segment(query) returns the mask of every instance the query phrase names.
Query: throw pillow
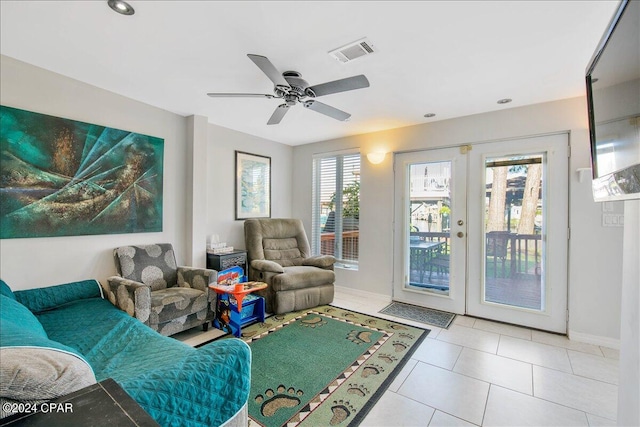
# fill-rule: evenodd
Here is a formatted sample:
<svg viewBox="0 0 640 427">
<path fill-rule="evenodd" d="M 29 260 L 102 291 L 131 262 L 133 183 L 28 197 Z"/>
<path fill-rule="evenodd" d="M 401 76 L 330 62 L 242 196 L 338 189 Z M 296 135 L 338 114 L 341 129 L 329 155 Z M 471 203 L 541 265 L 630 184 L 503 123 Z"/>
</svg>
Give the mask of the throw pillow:
<svg viewBox="0 0 640 427">
<path fill-rule="evenodd" d="M 37 340 L 41 339 L 48 340 L 48 337 L 43 327 L 34 314 L 16 300 L 4 295 L 0 295 L 0 306 L 1 310 L 0 323 L 0 343 L 2 346 L 19 345 L 25 344 L 25 340 L 33 339 Z"/>
<path fill-rule="evenodd" d="M 1 347 L 0 352 L 0 397 L 13 401 L 35 403 L 41 403 L 71 393 L 97 382 L 92 369 L 84 360 L 73 354 L 57 349 L 37 347 Z M 4 411 L 4 404 L 0 418 L 11 414 Z"/>
</svg>

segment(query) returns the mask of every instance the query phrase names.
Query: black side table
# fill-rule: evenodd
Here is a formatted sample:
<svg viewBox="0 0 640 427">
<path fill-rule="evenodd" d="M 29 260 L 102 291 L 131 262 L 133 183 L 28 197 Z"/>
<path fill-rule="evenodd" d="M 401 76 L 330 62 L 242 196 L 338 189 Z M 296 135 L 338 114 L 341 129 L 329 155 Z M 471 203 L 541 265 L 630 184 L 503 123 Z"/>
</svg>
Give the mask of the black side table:
<svg viewBox="0 0 640 427">
<path fill-rule="evenodd" d="M 208 269 L 212 269 L 217 271 L 221 271 L 235 266 L 239 266 L 243 268 L 245 276 L 248 275 L 247 264 L 247 252 L 243 250 L 238 250 L 233 252 L 224 254 L 214 254 L 207 251 L 207 261 L 206 265 Z"/>
<path fill-rule="evenodd" d="M 31 427 L 87 427 L 160 427 L 158 423 L 132 398 L 113 380 L 109 378 L 100 382 L 41 405 L 36 405 L 39 410 L 33 413 L 15 414 L 3 419 L 0 425 L 16 427 L 20 426 Z"/>
</svg>

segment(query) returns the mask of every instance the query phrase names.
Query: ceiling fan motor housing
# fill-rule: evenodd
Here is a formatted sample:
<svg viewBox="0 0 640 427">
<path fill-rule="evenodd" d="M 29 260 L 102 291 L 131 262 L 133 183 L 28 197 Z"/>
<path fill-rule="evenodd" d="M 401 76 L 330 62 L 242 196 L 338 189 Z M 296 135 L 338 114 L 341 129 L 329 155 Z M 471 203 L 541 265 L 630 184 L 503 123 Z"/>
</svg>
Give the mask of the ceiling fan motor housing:
<svg viewBox="0 0 640 427">
<path fill-rule="evenodd" d="M 285 71 L 282 75 L 287 82 L 291 88 L 288 92 L 293 95 L 294 94 L 298 98 L 302 98 L 307 96 L 305 89 L 309 87 L 309 83 L 301 77 L 301 73 L 294 71 Z"/>
</svg>

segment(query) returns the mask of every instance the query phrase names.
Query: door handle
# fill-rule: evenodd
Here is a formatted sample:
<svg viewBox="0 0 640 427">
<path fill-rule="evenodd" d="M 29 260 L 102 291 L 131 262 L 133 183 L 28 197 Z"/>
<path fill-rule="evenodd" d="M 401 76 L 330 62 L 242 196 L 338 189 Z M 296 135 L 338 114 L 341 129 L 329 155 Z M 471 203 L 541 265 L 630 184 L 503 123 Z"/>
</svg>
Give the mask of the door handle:
<svg viewBox="0 0 640 427">
<path fill-rule="evenodd" d="M 464 237 L 464 233 L 460 231 L 461 232 L 457 232 L 457 237 L 461 238 Z"/>
</svg>

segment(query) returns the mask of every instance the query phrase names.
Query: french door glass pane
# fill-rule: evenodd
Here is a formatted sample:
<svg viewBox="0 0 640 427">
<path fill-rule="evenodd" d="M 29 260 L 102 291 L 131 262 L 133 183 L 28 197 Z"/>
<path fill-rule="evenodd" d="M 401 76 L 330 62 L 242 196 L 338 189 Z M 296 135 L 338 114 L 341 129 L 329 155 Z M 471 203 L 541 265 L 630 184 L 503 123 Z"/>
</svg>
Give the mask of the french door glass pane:
<svg viewBox="0 0 640 427">
<path fill-rule="evenodd" d="M 484 300 L 489 302 L 542 311 L 545 303 L 544 275 L 545 267 L 544 204 L 545 154 L 530 155 L 486 159 L 485 167 L 486 178 L 485 217 L 485 255 Z"/>
<path fill-rule="evenodd" d="M 408 287 L 449 296 L 450 261 L 451 199 L 451 176 L 452 166 L 450 160 L 440 162 L 417 163 L 409 165 L 409 222 L 410 226 L 409 235 L 409 262 Z"/>
</svg>

